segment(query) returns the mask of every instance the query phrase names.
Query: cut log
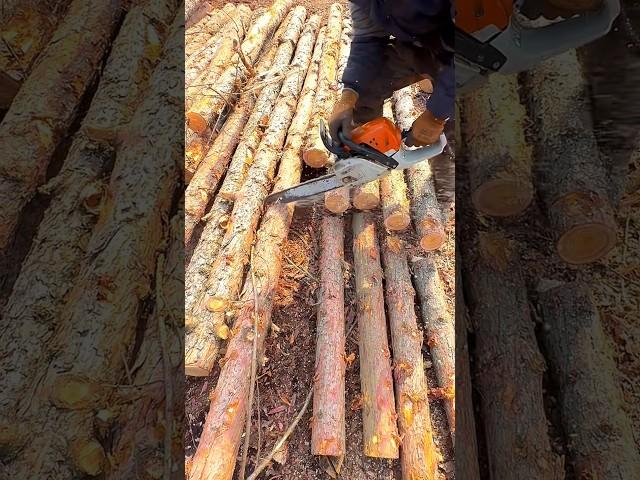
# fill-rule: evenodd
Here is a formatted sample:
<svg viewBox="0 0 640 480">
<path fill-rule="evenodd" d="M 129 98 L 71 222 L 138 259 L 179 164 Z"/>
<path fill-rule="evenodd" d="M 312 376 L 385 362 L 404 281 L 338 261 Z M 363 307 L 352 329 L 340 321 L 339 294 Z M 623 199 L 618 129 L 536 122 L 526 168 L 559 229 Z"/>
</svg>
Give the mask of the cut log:
<svg viewBox="0 0 640 480">
<path fill-rule="evenodd" d="M 222 192 L 229 190 L 237 191 L 246 172 L 247 151 L 254 152 L 259 143 L 265 119 L 271 111 L 279 93 L 282 77 L 274 77 L 275 71 L 279 72 L 288 66 L 294 51 L 294 45 L 290 42 L 280 42 L 288 28 L 297 30 L 302 28 L 302 20 L 298 17 L 292 24 L 293 10 L 275 35 L 273 44 L 267 53 L 263 55 L 256 68 L 257 73 L 224 125 L 223 129 L 209 150 L 186 191 L 185 246 L 190 251 L 192 237 L 195 226 L 200 222 L 222 176 L 226 173 L 225 184 L 222 188 Z M 234 150 L 238 159 L 229 166 Z M 216 253 L 209 249 L 206 254 L 209 258 Z M 267 86 L 262 90 L 258 88 L 262 81 Z M 242 144 L 235 148 L 242 137 Z M 193 285 L 200 286 L 202 282 L 197 282 Z M 230 207 L 226 214 L 230 214 Z M 207 238 L 207 233 L 202 235 Z"/>
<path fill-rule="evenodd" d="M 0 213 L 0 251 L 6 251 L 13 237 L 22 210 L 33 197 L 37 188 L 45 181 L 47 168 L 56 147 L 66 133 L 72 122 L 81 99 L 99 67 L 119 20 L 123 1 L 88 3 L 84 0 L 75 0 L 61 24 L 52 37 L 51 41 L 13 101 L 0 126 L 0 148 L 5 153 L 0 160 L 0 203 L 3 207 Z M 86 45 L 93 45 L 89 50 Z"/>
<path fill-rule="evenodd" d="M 439 249 L 446 240 L 446 234 L 444 228 L 444 218 L 436 196 L 433 176 L 429 162 L 424 161 L 408 169 L 406 176 L 411 199 L 411 215 L 413 219 L 416 231 L 420 238 L 420 245 L 423 250 L 431 251 Z M 412 87 L 407 87 L 393 94 L 395 120 L 398 126 L 403 129 L 408 129 L 419 114 L 415 107 Z"/>
<path fill-rule="evenodd" d="M 34 393 L 25 415 L 35 417 L 39 431 L 57 432 L 56 436 L 34 436 L 16 467 L 15 478 L 40 477 L 68 480 L 87 475 L 95 476 L 103 472 L 107 464 L 106 454 L 96 436 L 93 412 L 113 390 L 106 385 L 118 384 L 126 375 L 126 360 L 134 350 L 138 317 L 150 293 L 148 280 L 154 273 L 157 254 L 163 236 L 163 220 L 167 218 L 179 179 L 178 165 L 182 154 L 182 146 L 172 141 L 174 133 L 180 130 L 184 120 L 182 106 L 183 90 L 182 57 L 184 41 L 183 19 L 179 15 L 173 26 L 162 57 L 151 78 L 148 92 L 129 125 L 134 132 L 122 141 L 111 178 L 107 200 L 86 250 L 86 261 L 77 276 L 76 283 L 61 314 L 60 327 L 51 343 L 51 351 L 56 352 Z M 100 350 L 78 347 L 89 344 L 101 346 Z M 73 348 L 61 348 L 72 344 Z"/>
<path fill-rule="evenodd" d="M 421 316 L 426 332 L 426 337 L 439 385 L 442 390 L 445 409 L 452 437 L 455 441 L 456 422 L 455 409 L 456 400 L 455 395 L 455 333 L 452 316 L 447 309 L 446 298 L 433 256 L 428 257 L 412 257 L 412 266 L 416 289 L 419 299 Z"/>
<path fill-rule="evenodd" d="M 345 329 L 343 264 L 344 260 L 344 219 L 324 214 L 321 227 L 320 286 L 318 302 L 316 329 L 317 333 L 313 401 L 313 417 L 311 439 L 311 450 L 313 455 L 343 456 L 345 451 Z"/>
<path fill-rule="evenodd" d="M 352 202 L 355 209 L 362 210 L 372 210 L 378 207 L 380 200 L 380 182 L 376 180 L 354 188 L 352 192 Z"/>
<path fill-rule="evenodd" d="M 228 226 L 221 249 L 212 265 L 204 296 L 194 307 L 194 315 L 199 325 L 187 334 L 185 342 L 185 370 L 188 375 L 208 375 L 214 364 L 217 353 L 217 339 L 224 330 L 227 313 L 233 311 L 233 304 L 239 292 L 244 274 L 244 267 L 248 262 L 252 243 L 264 200 L 268 194 L 287 131 L 293 117 L 311 57 L 320 18 L 314 15 L 306 24 L 297 47 L 294 59 L 285 79 L 268 127 L 256 153 L 254 162 L 248 171 L 246 179 L 238 194 L 242 201 L 236 202 L 228 221 Z M 305 7 L 295 7 L 300 11 L 306 15 Z M 293 35 L 294 43 L 297 36 Z"/>
<path fill-rule="evenodd" d="M 535 70 L 527 75 L 528 85 L 532 94 L 529 100 L 538 138 L 535 148 L 537 167 L 536 186 L 544 203 L 548 220 L 556 236 L 556 245 L 559 256 L 568 263 L 583 264 L 596 261 L 604 256 L 616 245 L 616 228 L 612 210 L 608 199 L 607 179 L 594 136 L 586 85 L 574 50 L 540 63 Z"/>
<path fill-rule="evenodd" d="M 531 176 L 532 152 L 525 139 L 527 124 L 526 112 L 519 99 L 517 75 L 492 75 L 485 84 L 464 98 L 465 122 L 465 147 L 467 155 L 473 205 L 480 212 L 487 215 L 503 217 L 517 215 L 527 208 L 533 197 L 533 189 Z"/>
<path fill-rule="evenodd" d="M 380 187 L 384 220 L 384 224 L 387 230 L 392 231 L 401 231 L 406 229 L 410 224 L 411 220 L 409 208 L 409 201 L 407 197 L 407 189 L 404 178 L 404 172 L 400 170 L 393 170 L 388 174 L 380 179 Z"/>
<path fill-rule="evenodd" d="M 155 26 L 170 23 L 177 7 L 175 1 L 168 0 L 163 2 L 144 2 L 129 12 L 113 45 L 94 97 L 60 172 L 43 190 L 51 196 L 50 203 L 40 224 L 29 253 L 23 262 L 22 267 L 2 315 L 8 322 L 4 331 L 5 338 L 12 340 L 1 344 L 0 368 L 9 374 L 0 377 L 0 389 L 4 392 L 0 404 L 0 417 L 12 419 L 24 392 L 32 388 L 34 369 L 46 369 L 39 363 L 48 361 L 48 356 L 43 353 L 57 327 L 63 306 L 79 272 L 93 228 L 106 201 L 108 173 L 115 154 L 114 145 L 101 140 L 116 135 L 118 129 L 131 120 L 135 109 L 147 88 L 149 77 L 161 53 L 161 42 L 169 32 L 155 30 Z"/>
<path fill-rule="evenodd" d="M 518 267 L 518 257 L 513 243 L 497 233 L 485 233 L 480 236 L 478 257 L 470 267 L 470 274 L 466 280 L 465 288 L 469 290 L 476 343 L 475 385 L 481 398 L 480 407 L 485 431 L 490 478 L 507 479 L 529 478 L 559 480 L 565 477 L 562 458 L 551 450 L 543 401 L 542 379 L 545 368 L 544 360 L 537 347 L 533 321 L 530 315 L 524 279 Z"/>
<path fill-rule="evenodd" d="M 263 350 L 264 341 L 269 327 L 274 296 L 281 270 L 282 246 L 287 237 L 293 213 L 293 205 L 275 205 L 269 207 L 259 229 L 252 262 L 253 275 L 247 276 L 242 295 L 242 308 L 238 314 L 234 328 L 237 332 L 230 340 L 215 390 L 211 396 L 210 407 L 197 451 L 190 463 L 188 480 L 214 479 L 231 479 L 246 417 L 250 380 L 254 330 L 257 316 L 259 353 Z M 302 143 L 310 119 L 317 78 L 317 63 L 313 62 L 309 69 L 295 116 L 292 120 L 274 191 L 289 187 L 299 182 L 302 168 L 300 157 Z M 318 24 L 320 20 L 312 16 L 309 21 Z M 321 45 L 314 50 L 314 60 L 316 50 L 321 52 Z M 254 304 L 257 297 L 258 305 Z"/>
<path fill-rule="evenodd" d="M 349 197 L 349 188 L 344 187 L 325 193 L 325 201 L 324 199 L 325 208 L 329 211 L 336 214 L 341 214 L 348 210 L 351 205 Z"/>
<path fill-rule="evenodd" d="M 187 113 L 188 127 L 198 133 L 205 131 L 207 127 L 212 128 L 226 105 L 234 103 L 233 99 L 238 98 L 237 87 L 245 82 L 264 45 L 282 21 L 292 4 L 294 0 L 275 0 L 270 9 L 266 12 L 255 22 L 247 33 L 245 39 L 238 52 L 233 58 L 229 66 L 219 77 L 215 85 L 209 85 L 203 88 Z"/>
<path fill-rule="evenodd" d="M 51 0 L 27 0 L 9 9 L 7 17 L 2 20 L 2 41 L 0 45 L 0 108 L 7 109 L 24 81 L 30 73 L 36 58 L 46 46 L 70 3 L 70 0 L 55 1 Z"/>
<path fill-rule="evenodd" d="M 429 404 L 428 387 L 422 353 L 422 333 L 418 327 L 415 311 L 414 300 L 415 293 L 412 286 L 404 242 L 395 236 L 386 236 L 383 251 L 386 303 L 388 311 L 392 343 L 396 402 L 400 437 L 402 441 L 400 454 L 403 480 L 426 479 L 435 479 L 439 477 L 438 472 L 439 454 L 434 443 Z"/>
<path fill-rule="evenodd" d="M 330 6 L 324 47 L 320 67 L 320 74 L 318 82 L 318 91 L 311 124 L 303 153 L 304 162 L 314 168 L 325 167 L 330 160 L 330 156 L 319 135 L 319 125 L 321 119 L 326 119 L 329 115 L 336 97 L 336 83 L 337 67 L 340 51 L 340 39 L 342 31 L 342 8 L 340 4 L 335 3 Z"/>
<path fill-rule="evenodd" d="M 234 13 L 236 6 L 231 3 L 226 3 L 222 9 L 212 13 L 201 28 L 194 29 L 194 27 L 189 31 L 186 32 L 185 41 L 185 58 L 188 59 L 195 54 L 203 49 L 208 47 L 215 42 L 215 35 L 223 25 L 227 23 Z"/>
<path fill-rule="evenodd" d="M 370 214 L 362 212 L 353 213 L 353 246 L 359 341 L 360 375 L 361 379 L 363 410 L 363 430 L 364 452 L 365 456 L 384 458 L 398 458 L 399 437 L 396 422 L 397 415 L 394 403 L 393 382 L 385 316 L 383 289 L 383 274 L 373 218 Z"/>
<path fill-rule="evenodd" d="M 596 307 L 586 286 L 579 283 L 570 283 L 556 287 L 541 294 L 540 303 L 545 324 L 543 340 L 550 365 L 551 374 L 559 388 L 559 404 L 563 426 L 568 440 L 569 459 L 578 478 L 609 478 L 614 479 L 633 478 L 640 470 L 640 455 L 637 450 L 631 421 L 625 413 L 624 402 L 619 383 L 616 379 L 618 371 Z"/>
</svg>

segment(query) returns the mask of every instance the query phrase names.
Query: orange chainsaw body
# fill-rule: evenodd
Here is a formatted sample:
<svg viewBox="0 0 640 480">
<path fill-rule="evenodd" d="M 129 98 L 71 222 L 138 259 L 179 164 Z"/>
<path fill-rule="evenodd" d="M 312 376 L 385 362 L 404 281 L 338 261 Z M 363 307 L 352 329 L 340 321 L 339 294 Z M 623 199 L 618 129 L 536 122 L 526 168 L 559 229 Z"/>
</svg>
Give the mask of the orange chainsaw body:
<svg viewBox="0 0 640 480">
<path fill-rule="evenodd" d="M 386 118 L 382 117 L 368 122 L 356 128 L 352 132 L 351 137 L 352 141 L 358 144 L 366 144 L 382 153 L 393 152 L 400 150 L 402 142 L 402 134 L 399 128 L 393 122 Z"/>
</svg>

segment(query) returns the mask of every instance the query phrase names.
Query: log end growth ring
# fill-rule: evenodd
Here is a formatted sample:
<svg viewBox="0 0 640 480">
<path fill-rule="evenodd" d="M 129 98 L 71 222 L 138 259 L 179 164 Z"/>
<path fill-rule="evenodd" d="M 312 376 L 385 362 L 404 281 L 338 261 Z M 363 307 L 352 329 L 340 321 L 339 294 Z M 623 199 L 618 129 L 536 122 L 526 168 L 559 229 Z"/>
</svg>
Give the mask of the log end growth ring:
<svg viewBox="0 0 640 480">
<path fill-rule="evenodd" d="M 503 217 L 517 215 L 526 209 L 531 202 L 533 197 L 533 192 L 531 186 L 511 179 L 494 179 L 484 183 L 475 190 L 472 196 L 472 201 L 476 209 L 480 212 L 487 215 L 499 217 Z"/>
<path fill-rule="evenodd" d="M 329 162 L 329 156 L 327 151 L 317 148 L 310 148 L 303 152 L 303 159 L 305 163 L 309 166 L 313 168 L 321 168 L 326 166 Z"/>
<path fill-rule="evenodd" d="M 204 377 L 209 375 L 209 371 L 197 365 L 185 365 L 185 375 L 188 376 L 200 377 Z"/>
<path fill-rule="evenodd" d="M 568 263 L 575 264 L 584 264 L 593 262 L 603 257 L 615 246 L 616 240 L 616 232 L 606 225 L 599 223 L 591 223 L 576 226 L 563 233 L 557 243 L 557 250 L 560 257 Z"/>
<path fill-rule="evenodd" d="M 398 212 L 390 214 L 384 221 L 385 228 L 390 231 L 401 231 L 406 229 L 409 225 L 411 221 L 410 216 L 403 212 Z"/>
<path fill-rule="evenodd" d="M 376 208 L 379 204 L 379 197 L 373 193 L 362 192 L 358 195 L 354 195 L 353 200 L 353 205 L 355 209 L 362 210 L 371 210 Z"/>
<path fill-rule="evenodd" d="M 194 111 L 190 111 L 186 113 L 186 116 L 188 128 L 197 133 L 200 134 L 204 133 L 207 127 L 207 122 L 205 118 L 200 114 Z"/>
</svg>

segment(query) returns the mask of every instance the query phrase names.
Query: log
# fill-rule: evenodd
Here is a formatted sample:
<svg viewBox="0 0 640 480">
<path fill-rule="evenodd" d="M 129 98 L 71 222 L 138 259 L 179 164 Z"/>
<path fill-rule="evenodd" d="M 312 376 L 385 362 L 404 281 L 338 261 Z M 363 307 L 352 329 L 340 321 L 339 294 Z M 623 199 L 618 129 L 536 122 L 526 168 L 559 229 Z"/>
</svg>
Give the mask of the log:
<svg viewBox="0 0 640 480">
<path fill-rule="evenodd" d="M 392 170 L 390 173 L 380 179 L 380 188 L 385 228 L 390 231 L 400 231 L 404 230 L 410 225 L 411 221 L 409 206 L 409 201 L 407 197 L 407 189 L 404 178 L 404 172 L 401 170 Z"/>
<path fill-rule="evenodd" d="M 264 45 L 282 21 L 294 0 L 275 0 L 270 9 L 258 18 L 247 33 L 237 55 L 234 56 L 229 66 L 219 77 L 215 84 L 204 87 L 187 113 L 188 127 L 198 133 L 203 133 L 207 128 L 212 128 L 216 123 L 225 106 L 234 103 L 233 99 L 237 98 L 237 87 L 244 83 L 248 75 L 252 73 L 247 67 L 252 68 L 258 57 Z"/>
<path fill-rule="evenodd" d="M 133 132 L 122 141 L 111 177 L 108 197 L 87 248 L 86 261 L 77 276 L 77 281 L 61 314 L 60 327 L 51 343 L 51 351 L 55 353 L 34 392 L 25 417 L 34 419 L 40 432 L 56 432 L 55 436 L 34 436 L 26 447 L 24 456 L 11 467 L 15 478 L 52 478 L 69 480 L 88 475 L 97 476 L 106 469 L 107 457 L 94 429 L 94 413 L 109 395 L 110 402 L 119 403 L 111 385 L 118 384 L 127 376 L 124 361 L 134 351 L 138 317 L 150 292 L 149 278 L 154 275 L 157 253 L 163 236 L 163 219 L 167 219 L 179 178 L 178 164 L 182 154 L 182 145 L 171 141 L 183 125 L 182 99 L 184 95 L 182 61 L 184 38 L 183 20 L 180 15 L 175 21 L 161 59 L 150 80 L 148 92 L 129 124 Z M 87 345 L 99 345 L 101 349 L 79 348 Z"/>
<path fill-rule="evenodd" d="M 380 200 L 380 184 L 379 179 L 357 187 L 352 190 L 352 202 L 355 209 L 362 210 L 372 210 L 378 207 Z"/>
<path fill-rule="evenodd" d="M 104 140 L 115 136 L 119 129 L 131 120 L 135 109 L 148 86 L 148 79 L 159 58 L 161 43 L 169 33 L 154 26 L 170 23 L 177 7 L 175 0 L 160 2 L 143 2 L 129 12 L 114 42 L 95 95 L 60 171 L 43 189 L 50 195 L 50 202 L 37 231 L 30 250 L 24 261 L 2 316 L 8 322 L 3 335 L 13 340 L 0 344 L 0 369 L 11 374 L 1 376 L 0 384 L 3 394 L 0 404 L 0 418 L 12 419 L 24 392 L 31 388 L 36 369 L 46 369 L 40 364 L 49 360 L 43 353 L 58 325 L 63 306 L 79 272 L 91 234 L 106 201 L 108 173 L 115 154 L 115 146 Z"/>
<path fill-rule="evenodd" d="M 194 480 L 206 478 L 229 479 L 232 475 L 243 429 L 246 419 L 252 357 L 254 324 L 257 316 L 258 334 L 258 351 L 262 351 L 270 322 L 273 300 L 281 270 L 282 247 L 287 237 L 293 213 L 293 205 L 274 205 L 269 207 L 263 219 L 258 233 L 252 263 L 253 275 L 247 276 L 242 295 L 242 307 L 235 322 L 234 329 L 238 331 L 230 340 L 215 390 L 211 396 L 210 408 L 196 453 L 190 463 L 188 478 Z M 317 80 L 317 63 L 313 62 L 309 68 L 295 115 L 289 129 L 285 150 L 281 161 L 274 191 L 289 187 L 299 182 L 302 168 L 300 157 L 302 143 L 305 136 L 311 113 Z M 309 22 L 319 23 L 319 18 L 311 16 Z M 315 51 L 321 51 L 321 43 L 314 50 L 314 60 L 317 56 Z"/>
<path fill-rule="evenodd" d="M 393 383 L 385 317 L 383 289 L 383 274 L 373 218 L 369 213 L 358 212 L 353 214 L 352 226 L 353 230 L 353 246 L 359 341 L 360 375 L 361 379 L 363 410 L 363 430 L 364 452 L 365 456 L 384 458 L 398 458 L 399 437 L 396 422 L 397 417 L 394 402 Z"/>
<path fill-rule="evenodd" d="M 533 72 L 527 74 L 527 83 L 531 92 L 535 92 L 529 99 L 532 117 L 537 128 L 536 157 L 536 185 L 545 207 L 545 212 L 556 239 L 557 252 L 561 259 L 570 264 L 584 264 L 593 262 L 605 256 L 616 245 L 616 226 L 607 191 L 607 179 L 599 154 L 593 130 L 586 84 L 574 50 L 540 63 Z"/>
<path fill-rule="evenodd" d="M 436 196 L 433 176 L 429 162 L 422 162 L 408 169 L 406 176 L 411 199 L 410 212 L 417 232 L 420 238 L 420 246 L 426 252 L 439 249 L 446 240 L 446 234 L 444 228 L 444 218 Z M 394 114 L 397 125 L 403 129 L 408 129 L 419 114 L 415 107 L 412 87 L 407 87 L 394 93 L 393 97 L 394 105 Z"/>
<path fill-rule="evenodd" d="M 254 152 L 258 145 L 262 131 L 260 125 L 265 123 L 265 116 L 269 114 L 274 105 L 281 86 L 282 77 L 274 77 L 276 71 L 280 71 L 288 66 L 294 51 L 294 45 L 290 42 L 280 42 L 288 28 L 300 31 L 303 19 L 299 17 L 291 24 L 293 10 L 276 33 L 273 44 L 267 53 L 263 55 L 256 68 L 257 75 L 252 81 L 227 120 L 220 134 L 204 157 L 202 165 L 191 180 L 185 194 L 186 207 L 185 230 L 185 246 L 189 251 L 194 229 L 204 214 L 207 206 L 214 194 L 220 180 L 226 171 L 225 185 L 221 191 L 228 190 L 227 184 L 234 183 L 231 188 L 234 192 L 240 187 L 239 183 L 246 172 L 245 162 L 248 148 Z M 238 159 L 245 154 L 241 161 L 237 161 L 228 166 L 235 149 Z M 267 86 L 263 89 L 258 88 L 262 81 Z M 242 137 L 242 144 L 235 148 Z M 207 256 L 211 257 L 212 253 L 209 249 Z"/>
<path fill-rule="evenodd" d="M 320 74 L 318 84 L 318 91 L 311 124 L 303 153 L 304 162 L 311 167 L 318 168 L 325 167 L 330 160 L 329 153 L 323 144 L 319 134 L 319 123 L 321 119 L 326 119 L 329 115 L 336 97 L 336 86 L 337 66 L 340 53 L 340 39 L 342 31 L 342 6 L 335 2 L 329 9 L 326 36 L 320 67 Z"/>
<path fill-rule="evenodd" d="M 2 41 L 0 45 L 0 109 L 7 109 L 23 83 L 30 73 L 37 57 L 46 46 L 60 21 L 64 16 L 71 0 L 56 1 L 52 0 L 27 0 L 8 9 L 6 19 L 3 14 L 2 27 Z"/>
<path fill-rule="evenodd" d="M 192 27 L 191 30 L 186 32 L 185 41 L 185 58 L 188 59 L 193 55 L 206 48 L 207 48 L 215 42 L 215 35 L 219 29 L 229 21 L 237 6 L 231 3 L 227 3 L 221 10 L 213 11 L 201 28 Z"/>
<path fill-rule="evenodd" d="M 325 194 L 324 204 L 326 209 L 331 212 L 337 214 L 341 214 L 348 210 L 351 205 L 349 195 L 349 189 L 345 187 L 336 189 L 326 193 Z"/>
<path fill-rule="evenodd" d="M 390 235 L 384 239 L 383 251 L 386 303 L 388 311 L 393 351 L 394 374 L 396 401 L 400 437 L 402 441 L 400 454 L 403 480 L 439 478 L 438 467 L 440 456 L 434 443 L 429 404 L 428 387 L 422 353 L 422 333 L 418 327 L 415 311 L 414 298 L 415 294 L 411 282 L 405 243 L 396 236 Z"/>
<path fill-rule="evenodd" d="M 490 477 L 505 479 L 531 478 L 560 480 L 565 477 L 562 458 L 551 450 L 543 401 L 542 379 L 545 368 L 544 360 L 537 346 L 533 321 L 530 315 L 524 279 L 518 267 L 519 261 L 514 243 L 497 233 L 484 233 L 480 236 L 478 258 L 469 263 L 470 273 L 464 286 L 469 291 L 476 342 L 475 384 L 481 398 L 480 409 L 485 433 Z"/>
<path fill-rule="evenodd" d="M 465 147 L 467 154 L 473 206 L 482 214 L 501 217 L 517 215 L 527 208 L 533 197 L 533 190 L 531 174 L 532 152 L 525 139 L 525 133 L 528 122 L 525 109 L 519 101 L 517 75 L 492 75 L 485 84 L 464 98 L 465 122 Z"/>
<path fill-rule="evenodd" d="M 71 125 L 81 99 L 96 74 L 120 18 L 120 11 L 123 2 L 119 0 L 108 2 L 88 2 L 84 0 L 75 0 L 71 5 L 67 14 L 13 101 L 0 126 L 0 149 L 6 153 L 0 160 L 0 203 L 3 207 L 0 213 L 0 252 L 8 250 L 23 209 L 36 193 L 36 189 L 45 181 L 47 168 L 53 153 Z"/>
<path fill-rule="evenodd" d="M 319 293 L 316 327 L 317 332 L 313 402 L 313 416 L 311 438 L 311 451 L 313 455 L 344 456 L 345 450 L 345 350 L 344 277 L 343 273 L 344 251 L 344 219 L 330 215 L 324 215 L 321 224 L 320 287 Z"/>
<path fill-rule="evenodd" d="M 631 421 L 625 413 L 623 397 L 617 377 L 618 371 L 596 307 L 587 286 L 578 282 L 574 282 L 555 287 L 541 294 L 540 303 L 545 325 L 543 340 L 550 366 L 550 372 L 558 387 L 558 398 L 562 423 L 568 441 L 569 459 L 578 478 L 609 478 L 614 479 L 633 478 L 640 470 L 640 455 L 637 450 Z"/>
<path fill-rule="evenodd" d="M 427 342 L 444 402 L 445 410 L 452 437 L 455 441 L 456 422 L 455 371 L 455 346 L 456 340 L 452 315 L 448 311 L 445 294 L 433 256 L 424 257 L 415 256 L 411 259 L 414 281 L 419 301 L 421 315 L 425 330 Z"/>
<path fill-rule="evenodd" d="M 194 307 L 194 316 L 199 321 L 195 329 L 187 334 L 185 342 L 185 370 L 188 375 L 208 375 L 212 368 L 217 354 L 217 337 L 225 337 L 227 312 L 233 312 L 233 304 L 239 292 L 244 274 L 244 268 L 248 261 L 263 203 L 269 191 L 289 126 L 292 120 L 310 61 L 320 18 L 313 16 L 306 24 L 297 47 L 295 55 L 280 92 L 280 96 L 275 106 L 267 129 L 256 153 L 254 162 L 247 173 L 247 177 L 237 196 L 242 200 L 236 202 L 228 221 L 228 228 L 220 250 L 212 265 L 203 298 Z M 306 15 L 305 7 L 296 7 L 300 11 Z"/>
<path fill-rule="evenodd" d="M 211 8 L 209 0 L 185 0 L 185 26 L 187 28 L 195 23 L 207 13 L 207 10 Z"/>
</svg>

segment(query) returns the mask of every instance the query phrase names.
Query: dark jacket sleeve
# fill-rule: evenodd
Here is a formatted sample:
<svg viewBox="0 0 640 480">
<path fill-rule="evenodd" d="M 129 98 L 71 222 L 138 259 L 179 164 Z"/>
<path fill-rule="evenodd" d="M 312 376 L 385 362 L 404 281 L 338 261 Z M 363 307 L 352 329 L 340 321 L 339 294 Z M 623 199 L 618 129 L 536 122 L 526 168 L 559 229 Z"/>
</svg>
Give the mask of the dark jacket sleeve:
<svg viewBox="0 0 640 480">
<path fill-rule="evenodd" d="M 428 100 L 426 105 L 428 109 L 436 118 L 443 119 L 453 118 L 455 106 L 455 96 L 456 92 L 455 85 L 455 71 L 453 65 L 450 64 L 443 67 L 438 73 L 434 81 L 432 94 Z"/>
</svg>

